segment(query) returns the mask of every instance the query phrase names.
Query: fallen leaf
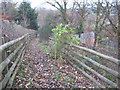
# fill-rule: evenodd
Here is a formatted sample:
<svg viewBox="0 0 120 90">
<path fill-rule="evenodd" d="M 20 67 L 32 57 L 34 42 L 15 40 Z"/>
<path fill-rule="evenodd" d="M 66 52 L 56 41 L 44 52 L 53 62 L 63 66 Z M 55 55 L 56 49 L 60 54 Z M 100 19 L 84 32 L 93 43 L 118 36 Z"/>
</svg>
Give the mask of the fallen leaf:
<svg viewBox="0 0 120 90">
<path fill-rule="evenodd" d="M 55 73 L 52 73 L 52 75 L 55 75 Z"/>
<path fill-rule="evenodd" d="M 33 81 L 33 78 L 30 80 Z"/>
<path fill-rule="evenodd" d="M 24 86 L 29 86 L 31 84 L 29 83 L 28 83 Z"/>
<path fill-rule="evenodd" d="M 104 72 L 103 76 L 107 75 L 105 74 Z"/>
<path fill-rule="evenodd" d="M 39 79 L 39 81 L 42 81 L 44 79 Z"/>
<path fill-rule="evenodd" d="M 64 79 L 64 77 L 61 77 L 62 82 Z"/>
</svg>

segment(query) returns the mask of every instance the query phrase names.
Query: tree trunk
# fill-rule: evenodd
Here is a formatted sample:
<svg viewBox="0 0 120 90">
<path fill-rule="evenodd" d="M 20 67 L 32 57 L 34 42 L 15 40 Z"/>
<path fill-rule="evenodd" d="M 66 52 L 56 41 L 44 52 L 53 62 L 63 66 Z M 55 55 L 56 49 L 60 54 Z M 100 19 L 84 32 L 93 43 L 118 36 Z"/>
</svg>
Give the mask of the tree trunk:
<svg viewBox="0 0 120 90">
<path fill-rule="evenodd" d="M 64 10 L 65 11 L 61 11 L 62 15 L 62 17 L 64 21 L 65 24 L 69 24 L 68 23 L 66 16 L 66 11 Z"/>
<path fill-rule="evenodd" d="M 57 58 L 57 45 L 55 45 L 55 61 Z"/>
<path fill-rule="evenodd" d="M 95 50 L 97 42 L 97 33 L 95 31 L 95 38 L 93 39 L 95 39 L 93 47 L 94 51 Z"/>
<path fill-rule="evenodd" d="M 100 0 L 98 0 L 97 8 L 96 17 L 95 32 L 95 39 L 93 47 L 94 51 L 96 46 L 97 41 L 98 31 L 98 26 L 99 22 L 100 10 L 101 6 L 100 5 Z"/>
</svg>

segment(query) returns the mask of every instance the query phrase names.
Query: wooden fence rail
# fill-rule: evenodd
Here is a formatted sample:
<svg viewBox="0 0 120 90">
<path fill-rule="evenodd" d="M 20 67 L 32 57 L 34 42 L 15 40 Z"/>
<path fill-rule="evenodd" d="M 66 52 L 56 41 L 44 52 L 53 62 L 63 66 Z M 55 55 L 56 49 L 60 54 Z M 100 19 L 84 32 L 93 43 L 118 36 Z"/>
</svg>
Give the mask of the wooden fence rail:
<svg viewBox="0 0 120 90">
<path fill-rule="evenodd" d="M 36 33 L 29 33 L 31 34 L 27 34 L 15 40 L 13 40 L 4 44 L 0 46 L 0 90 L 3 88 L 10 87 L 8 88 L 12 87 L 13 82 L 18 70 L 21 63 L 21 59 L 22 60 L 25 53 L 26 47 L 31 39 L 35 38 L 36 37 Z"/>
<path fill-rule="evenodd" d="M 113 70 L 110 68 L 106 66 L 101 64 L 98 62 L 97 62 L 94 60 L 86 56 L 74 51 L 75 50 L 68 49 L 67 47 L 67 49 L 69 53 L 66 53 L 68 56 L 69 57 L 73 60 L 68 62 L 76 62 L 89 71 L 98 77 L 103 81 L 108 84 L 112 87 L 120 87 L 120 74 L 119 70 L 120 66 L 120 60 L 116 59 L 112 57 L 110 57 L 95 51 L 87 48 L 76 45 L 71 46 L 78 49 L 78 50 L 82 50 L 83 51 L 86 53 L 88 53 L 88 52 L 97 56 L 99 56 L 103 58 L 105 60 L 109 60 L 111 62 L 115 63 L 118 68 L 118 70 Z M 85 60 L 86 60 L 92 63 L 92 65 L 94 65 L 108 72 L 109 73 L 110 73 L 116 77 L 117 78 L 116 83 L 112 81 L 100 74 L 96 71 L 94 69 L 96 68 L 91 67 L 93 68 L 90 67 L 81 60 L 80 59 L 73 56 L 71 55 L 73 54 L 79 56 L 79 57 L 84 59 Z M 92 81 L 96 83 L 99 87 L 103 86 L 101 87 L 106 87 L 106 86 L 102 84 L 100 86 L 98 81 L 97 84 L 96 81 L 93 79 L 91 79 Z"/>
<path fill-rule="evenodd" d="M 69 63 L 79 71 L 81 72 L 94 83 L 99 87 L 102 88 L 109 87 L 120 88 L 120 60 L 117 59 L 106 55 L 100 53 L 91 49 L 81 46 L 75 45 L 70 45 L 69 43 L 65 43 L 66 47 L 64 47 L 61 51 L 62 53 L 66 55 L 66 59 L 68 63 Z M 118 68 L 115 70 L 113 69 L 107 66 L 107 65 L 94 60 L 94 59 L 91 58 L 92 55 L 99 57 L 100 60 L 101 58 L 105 61 L 102 61 L 107 63 L 107 62 L 115 64 L 115 66 Z M 114 81 L 104 75 L 96 70 L 97 67 L 101 69 L 107 73 L 105 74 L 108 74 L 112 76 L 115 80 Z M 100 82 L 96 79 L 93 77 L 92 76 L 92 75 L 97 76 L 100 80 Z M 86 62 L 90 62 L 92 64 L 91 66 L 86 63 Z M 52 38 L 49 39 L 52 40 Z"/>
</svg>

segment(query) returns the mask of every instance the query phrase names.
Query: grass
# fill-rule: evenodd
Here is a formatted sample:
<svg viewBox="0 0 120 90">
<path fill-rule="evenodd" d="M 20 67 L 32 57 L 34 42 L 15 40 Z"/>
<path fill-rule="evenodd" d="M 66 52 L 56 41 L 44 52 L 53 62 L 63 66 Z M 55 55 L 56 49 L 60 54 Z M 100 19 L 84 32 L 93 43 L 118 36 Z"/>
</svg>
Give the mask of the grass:
<svg viewBox="0 0 120 90">
<path fill-rule="evenodd" d="M 43 42 L 39 42 L 39 40 L 35 41 L 38 43 L 36 44 L 39 44 L 41 49 L 42 49 L 44 53 L 48 53 L 50 48 L 49 47 L 47 43 Z"/>
<path fill-rule="evenodd" d="M 64 78 L 63 80 L 61 81 L 68 83 L 75 83 L 73 78 L 69 77 L 65 78 L 62 74 L 61 72 L 61 74 L 55 73 L 56 78 L 55 76 L 55 78 L 57 81 L 61 79 L 62 78 Z"/>
</svg>

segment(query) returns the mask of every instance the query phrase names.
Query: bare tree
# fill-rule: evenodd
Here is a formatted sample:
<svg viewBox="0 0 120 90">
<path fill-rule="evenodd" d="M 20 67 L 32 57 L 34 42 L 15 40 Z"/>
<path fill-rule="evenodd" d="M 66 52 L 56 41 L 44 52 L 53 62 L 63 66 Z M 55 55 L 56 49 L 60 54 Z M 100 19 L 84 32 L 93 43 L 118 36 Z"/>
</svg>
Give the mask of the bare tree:
<svg viewBox="0 0 120 90">
<path fill-rule="evenodd" d="M 18 12 L 17 14 L 16 4 L 18 3 L 15 3 L 8 1 L 3 0 L 1 3 L 1 10 L 2 8 L 1 12 L 2 10 L 2 15 L 4 19 L 6 19 L 10 21 L 12 21 L 16 19 Z"/>
<path fill-rule="evenodd" d="M 107 15 L 106 16 L 110 23 L 110 26 L 112 26 L 112 29 L 115 34 L 115 35 L 117 38 L 117 39 L 118 43 L 117 41 L 118 47 L 118 59 L 120 59 L 120 55 L 119 57 L 120 53 L 120 1 L 116 0 L 115 0 L 111 3 L 110 4 L 108 0 L 105 0 L 105 1 L 107 4 L 106 9 Z M 115 20 L 113 19 L 111 14 L 114 10 L 114 17 L 117 17 L 117 21 L 113 21 Z"/>
<path fill-rule="evenodd" d="M 81 1 L 77 1 L 73 2 L 75 3 L 75 12 L 77 9 L 77 13 L 76 13 L 78 17 L 77 18 L 78 23 L 76 24 L 78 24 L 77 27 L 77 34 L 79 34 L 79 39 L 81 34 L 84 30 L 84 24 L 89 14 L 88 8 L 88 4 L 87 0 L 83 0 L 83 2 Z"/>
<path fill-rule="evenodd" d="M 48 4 L 52 5 L 54 7 L 61 12 L 61 15 L 63 19 L 65 24 L 68 24 L 68 20 L 67 20 L 67 13 L 66 13 L 67 12 L 67 1 L 66 0 L 62 0 L 63 4 L 58 2 L 57 0 L 54 0 L 55 4 L 52 3 L 47 1 Z M 58 4 L 56 5 L 56 4 Z M 57 5 L 59 5 L 57 6 Z"/>
<path fill-rule="evenodd" d="M 95 49 L 98 38 L 98 34 L 103 30 L 105 24 L 106 18 L 106 13 L 104 5 L 103 7 L 103 2 L 100 2 L 100 0 L 98 0 L 96 4 L 95 2 L 96 8 L 95 13 L 96 15 L 95 26 L 94 30 L 95 34 L 95 39 L 93 49 Z"/>
</svg>

